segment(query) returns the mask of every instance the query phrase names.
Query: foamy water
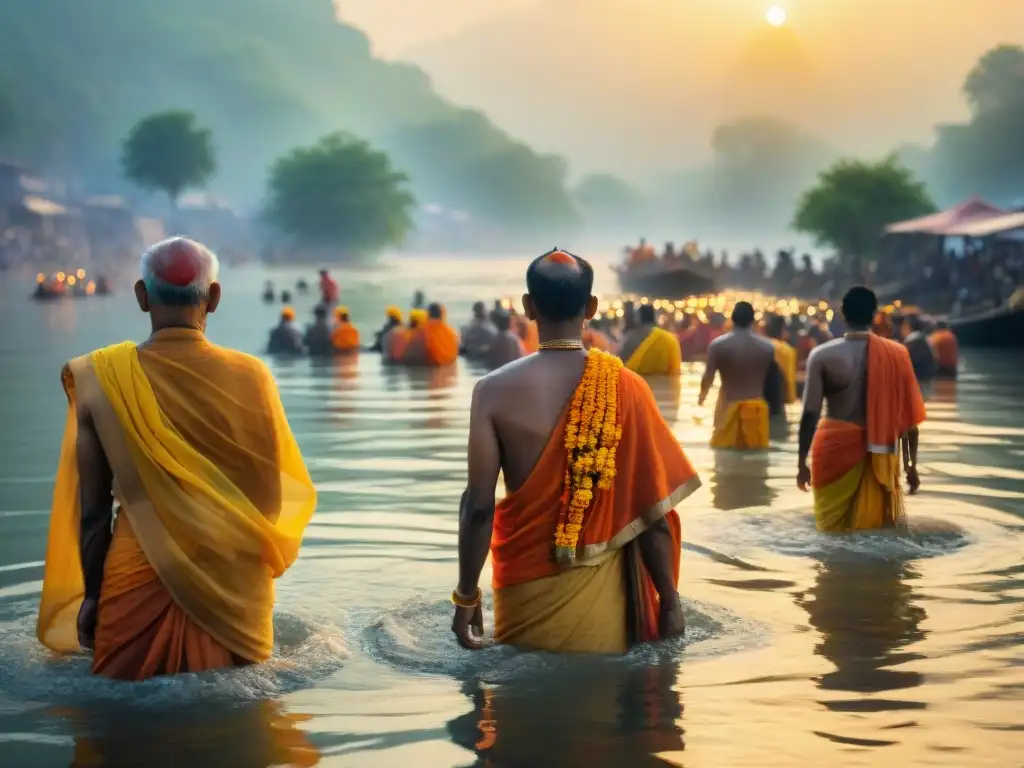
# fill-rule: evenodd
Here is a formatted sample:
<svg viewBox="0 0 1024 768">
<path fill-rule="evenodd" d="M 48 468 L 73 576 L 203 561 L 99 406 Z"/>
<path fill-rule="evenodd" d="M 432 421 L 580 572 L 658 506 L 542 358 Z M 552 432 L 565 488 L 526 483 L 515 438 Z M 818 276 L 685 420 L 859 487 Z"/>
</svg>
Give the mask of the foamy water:
<svg viewBox="0 0 1024 768">
<path fill-rule="evenodd" d="M 58 372 L 65 359 L 126 336 L 141 340 L 148 329 L 128 297 L 44 306 L 23 299 L 29 287 L 8 281 L 0 295 L 0 316 L 8 332 L 0 343 L 0 461 L 0 765 L 121 765 L 566 766 L 587 765 L 785 766 L 819 764 L 1018 765 L 1024 740 L 1017 712 L 1024 683 L 1021 643 L 1024 420 L 1018 386 L 1020 360 L 966 352 L 964 377 L 928 391 L 930 419 L 921 435 L 922 493 L 908 501 L 914 527 L 908 535 L 826 536 L 815 531 L 808 497 L 795 488 L 795 421 L 764 456 L 716 455 L 707 448 L 711 412 L 695 405 L 701 368 L 685 365 L 680 388 L 655 385 L 660 406 L 706 483 L 683 507 L 683 589 L 688 622 L 686 641 L 637 649 L 622 659 L 581 659 L 494 648 L 475 654 L 458 649 L 451 635 L 448 596 L 456 578 L 457 504 L 464 485 L 469 395 L 478 373 L 465 366 L 442 372 L 388 370 L 368 353 L 354 361 L 273 363 L 287 411 L 320 493 L 320 504 L 298 563 L 279 584 L 275 658 L 258 668 L 126 685 L 92 678 L 85 657 L 57 659 L 36 644 L 34 631 L 50 494 L 64 412 Z M 471 301 L 521 293 L 521 262 L 424 259 L 370 272 L 340 273 L 344 301 L 368 339 L 388 303 L 405 304 L 416 286 L 449 303 L 452 320 L 466 318 Z M 225 305 L 210 322 L 213 340 L 257 353 L 277 312 L 255 300 L 265 275 L 255 269 L 227 271 Z M 313 297 L 296 297 L 300 317 L 312 307 Z M 599 265 L 599 288 L 610 291 L 609 274 Z"/>
</svg>

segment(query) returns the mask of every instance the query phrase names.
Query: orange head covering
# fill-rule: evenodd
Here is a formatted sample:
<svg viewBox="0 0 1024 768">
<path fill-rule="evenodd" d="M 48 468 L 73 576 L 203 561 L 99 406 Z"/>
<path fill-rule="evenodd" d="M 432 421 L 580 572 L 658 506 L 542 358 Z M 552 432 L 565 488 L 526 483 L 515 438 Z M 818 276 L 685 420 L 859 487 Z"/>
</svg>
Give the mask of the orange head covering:
<svg viewBox="0 0 1024 768">
<path fill-rule="evenodd" d="M 293 308 L 289 306 L 283 309 L 280 316 L 282 320 L 290 321 L 295 319 L 295 312 Z"/>
<path fill-rule="evenodd" d="M 402 312 L 398 307 L 394 306 L 389 306 L 386 310 L 386 317 L 394 320 L 399 323 L 403 322 L 402 321 Z"/>
</svg>

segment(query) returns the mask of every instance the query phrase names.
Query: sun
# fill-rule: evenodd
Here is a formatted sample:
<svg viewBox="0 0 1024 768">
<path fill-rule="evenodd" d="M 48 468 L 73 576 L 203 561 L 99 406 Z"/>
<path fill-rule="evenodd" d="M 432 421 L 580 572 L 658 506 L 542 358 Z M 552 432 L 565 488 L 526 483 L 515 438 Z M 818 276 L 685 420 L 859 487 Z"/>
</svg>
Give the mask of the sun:
<svg viewBox="0 0 1024 768">
<path fill-rule="evenodd" d="M 765 15 L 765 19 L 769 25 L 776 28 L 781 27 L 787 22 L 788 15 L 786 11 L 783 7 L 776 5 L 767 8 Z"/>
</svg>

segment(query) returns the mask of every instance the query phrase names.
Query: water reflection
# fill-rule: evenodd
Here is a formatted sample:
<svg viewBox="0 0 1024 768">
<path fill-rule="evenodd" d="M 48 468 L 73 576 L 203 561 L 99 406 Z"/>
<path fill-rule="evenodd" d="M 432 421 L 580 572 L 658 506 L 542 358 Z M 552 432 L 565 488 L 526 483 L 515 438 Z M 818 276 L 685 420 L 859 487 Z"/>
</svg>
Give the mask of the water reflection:
<svg viewBox="0 0 1024 768">
<path fill-rule="evenodd" d="M 917 654 L 901 652 L 907 646 L 925 638 L 919 624 L 926 618 L 926 613 L 916 600 L 909 581 L 918 577 L 913 566 L 905 562 L 873 559 L 859 559 L 850 556 L 823 561 L 819 566 L 814 586 L 798 600 L 808 613 L 810 623 L 822 635 L 815 651 L 835 665 L 835 671 L 820 677 L 819 688 L 860 693 L 875 693 L 910 689 L 921 685 L 925 679 L 920 673 L 892 668 L 920 658 Z M 828 709 L 843 711 L 876 711 L 892 709 L 923 708 L 924 704 L 902 701 L 887 701 L 873 697 L 848 701 L 822 702 Z"/>
<path fill-rule="evenodd" d="M 194 765 L 264 767 L 285 765 L 292 766 L 314 766 L 320 763 L 321 755 L 300 726 L 309 716 L 287 712 L 278 701 L 257 701 L 225 710 L 201 704 L 180 711 L 164 712 L 142 711 L 129 708 L 99 711 L 75 711 L 59 713 L 71 721 L 74 737 L 72 768 L 88 766 L 143 766 L 150 768 Z"/>
<path fill-rule="evenodd" d="M 675 423 L 678 419 L 679 409 L 681 400 L 682 382 L 679 377 L 649 377 L 647 381 L 655 397 L 658 409 L 662 416 L 670 425 Z"/>
<path fill-rule="evenodd" d="M 473 703 L 473 710 L 448 722 L 448 730 L 454 742 L 477 755 L 479 766 L 592 765 L 654 766 L 679 765 L 684 746 L 683 704 L 676 686 L 678 666 L 668 660 L 659 666 L 641 666 L 615 661 L 581 658 L 577 664 L 554 667 L 545 679 L 515 681 L 515 685 L 491 685 L 475 680 L 464 683 L 463 692 Z"/>
<path fill-rule="evenodd" d="M 769 470 L 771 461 L 769 452 L 746 452 L 723 450 L 713 450 L 714 466 L 709 485 L 713 506 L 717 509 L 725 511 L 753 507 L 767 507 L 773 502 L 778 494 L 769 484 Z"/>
</svg>

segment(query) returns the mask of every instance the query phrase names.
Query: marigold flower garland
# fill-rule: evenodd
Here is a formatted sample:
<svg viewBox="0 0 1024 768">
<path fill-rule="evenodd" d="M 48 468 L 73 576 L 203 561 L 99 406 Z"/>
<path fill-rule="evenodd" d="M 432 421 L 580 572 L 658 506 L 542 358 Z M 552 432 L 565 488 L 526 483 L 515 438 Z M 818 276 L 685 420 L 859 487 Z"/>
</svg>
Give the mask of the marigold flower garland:
<svg viewBox="0 0 1024 768">
<path fill-rule="evenodd" d="M 610 490 L 615 473 L 615 455 L 622 433 L 618 420 L 618 383 L 622 362 L 619 358 L 596 349 L 590 349 L 583 376 L 574 393 L 567 421 L 564 444 L 567 454 L 567 466 L 564 483 L 563 506 L 554 536 L 555 560 L 566 565 L 574 561 L 586 512 L 593 502 L 595 490 Z"/>
</svg>

